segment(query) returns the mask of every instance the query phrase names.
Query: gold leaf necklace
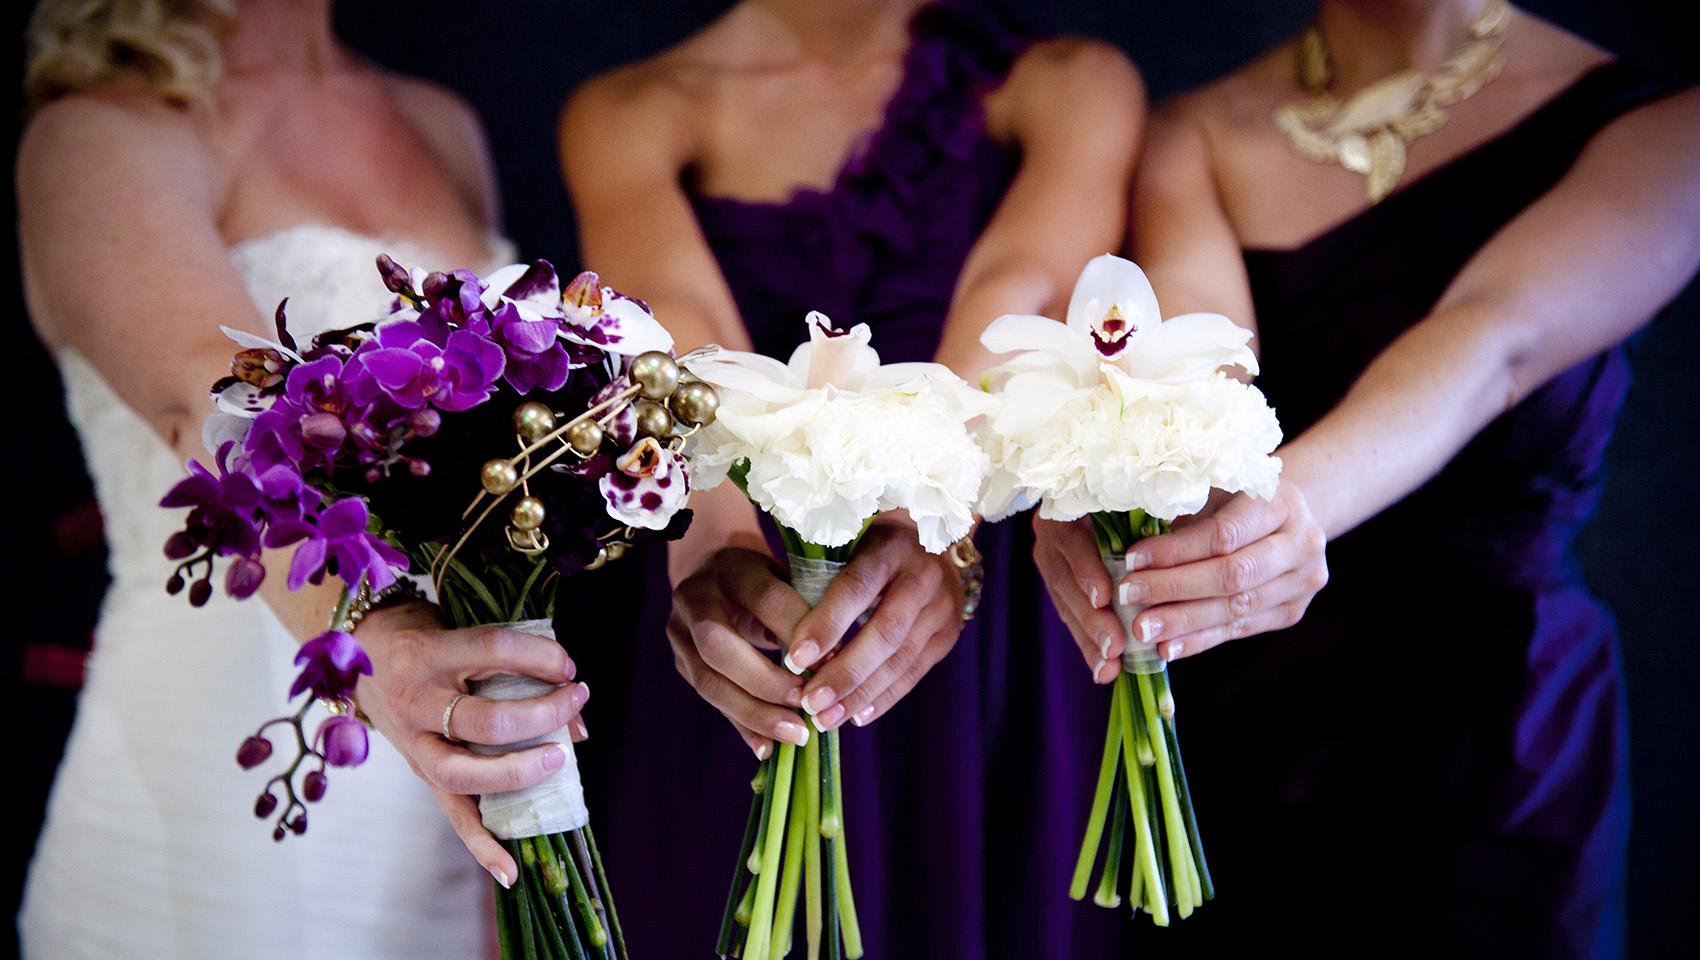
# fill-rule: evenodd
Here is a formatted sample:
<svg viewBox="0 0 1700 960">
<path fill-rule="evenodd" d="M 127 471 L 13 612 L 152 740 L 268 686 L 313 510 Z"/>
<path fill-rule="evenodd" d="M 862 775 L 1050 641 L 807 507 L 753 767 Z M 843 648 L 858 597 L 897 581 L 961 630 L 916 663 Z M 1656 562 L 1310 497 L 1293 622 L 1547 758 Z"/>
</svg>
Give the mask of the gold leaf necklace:
<svg viewBox="0 0 1700 960">
<path fill-rule="evenodd" d="M 1406 167 L 1406 145 L 1415 138 L 1434 132 L 1446 122 L 1448 108 L 1468 98 L 1498 75 L 1504 63 L 1500 48 L 1511 10 L 1506 0 L 1488 0 L 1470 28 L 1470 38 L 1444 60 L 1432 75 L 1410 68 L 1375 81 L 1344 102 L 1326 92 L 1333 75 L 1329 53 L 1319 31 L 1313 23 L 1300 38 L 1298 67 L 1300 84 L 1316 96 L 1304 102 L 1279 106 L 1274 113 L 1274 122 L 1301 154 L 1315 162 L 1335 164 L 1366 176 L 1366 192 L 1371 203 L 1377 203 L 1395 189 Z"/>
</svg>

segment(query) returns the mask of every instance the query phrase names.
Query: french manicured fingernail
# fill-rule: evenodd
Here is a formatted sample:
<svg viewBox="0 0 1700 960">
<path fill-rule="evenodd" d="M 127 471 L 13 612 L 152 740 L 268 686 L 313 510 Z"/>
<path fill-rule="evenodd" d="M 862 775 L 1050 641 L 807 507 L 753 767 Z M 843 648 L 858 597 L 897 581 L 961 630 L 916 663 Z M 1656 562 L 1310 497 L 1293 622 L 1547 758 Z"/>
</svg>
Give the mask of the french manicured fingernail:
<svg viewBox="0 0 1700 960">
<path fill-rule="evenodd" d="M 588 729 L 581 717 L 575 717 L 571 722 L 571 727 L 576 733 L 579 740 L 589 739 Z"/>
<path fill-rule="evenodd" d="M 1098 677 L 1107 661 L 1107 657 L 1101 656 L 1092 664 L 1091 673 L 1095 680 Z"/>
<path fill-rule="evenodd" d="M 755 756 L 758 760 L 766 760 L 771 753 L 773 748 L 771 742 L 763 739 L 752 744 L 753 751 Z"/>
<path fill-rule="evenodd" d="M 543 753 L 541 757 L 542 764 L 546 771 L 553 772 L 562 768 L 566 760 L 565 750 L 558 744 L 551 744 Z"/>
<path fill-rule="evenodd" d="M 1109 651 L 1112 644 L 1116 638 L 1114 635 L 1107 635 L 1101 641 L 1098 648 L 1101 659 L 1107 660 L 1109 656 Z"/>
<path fill-rule="evenodd" d="M 801 705 L 805 712 L 811 715 L 817 716 L 834 704 L 837 695 L 829 688 L 820 686 L 803 698 Z"/>
<path fill-rule="evenodd" d="M 852 722 L 857 726 L 864 726 L 871 721 L 875 712 L 875 707 L 871 704 L 857 711 L 852 718 Z"/>
<path fill-rule="evenodd" d="M 1184 647 L 1182 641 L 1176 640 L 1164 644 L 1159 650 L 1160 656 L 1166 660 L 1172 660 L 1177 659 L 1184 655 Z"/>
<path fill-rule="evenodd" d="M 797 708 L 802 706 L 803 698 L 802 687 L 795 687 L 788 690 L 785 695 L 783 702 L 788 706 Z"/>
<path fill-rule="evenodd" d="M 588 683 L 580 683 L 576 684 L 570 695 L 571 698 L 576 707 L 581 707 L 589 700 L 589 694 Z"/>
<path fill-rule="evenodd" d="M 1128 605 L 1145 602 L 1149 595 L 1149 589 L 1145 583 L 1138 581 L 1130 581 L 1122 583 L 1119 587 L 1119 599 L 1121 604 Z"/>
<path fill-rule="evenodd" d="M 1132 572 L 1148 567 L 1152 560 L 1147 552 L 1136 548 L 1127 552 L 1125 559 L 1127 571 Z"/>
<path fill-rule="evenodd" d="M 810 735 L 807 727 L 800 723 L 789 721 L 781 721 L 776 728 L 776 738 L 785 742 L 800 746 L 806 745 Z"/>
<path fill-rule="evenodd" d="M 1151 644 L 1161 635 L 1163 628 L 1162 621 L 1147 618 L 1141 621 L 1139 626 L 1141 642 L 1145 644 Z"/>
<path fill-rule="evenodd" d="M 1097 588 L 1094 584 L 1088 588 L 1089 601 L 1092 609 L 1099 609 L 1100 607 Z"/>
<path fill-rule="evenodd" d="M 783 659 L 785 666 L 792 672 L 799 675 L 811 665 L 819 655 L 818 645 L 811 641 L 804 641 L 787 652 Z"/>
<path fill-rule="evenodd" d="M 847 714 L 846 708 L 841 704 L 834 704 L 817 713 L 813 719 L 817 729 L 823 732 L 834 728 L 843 722 Z"/>
<path fill-rule="evenodd" d="M 505 889 L 511 889 L 511 881 L 501 868 L 492 866 L 487 868 L 495 881 Z"/>
</svg>

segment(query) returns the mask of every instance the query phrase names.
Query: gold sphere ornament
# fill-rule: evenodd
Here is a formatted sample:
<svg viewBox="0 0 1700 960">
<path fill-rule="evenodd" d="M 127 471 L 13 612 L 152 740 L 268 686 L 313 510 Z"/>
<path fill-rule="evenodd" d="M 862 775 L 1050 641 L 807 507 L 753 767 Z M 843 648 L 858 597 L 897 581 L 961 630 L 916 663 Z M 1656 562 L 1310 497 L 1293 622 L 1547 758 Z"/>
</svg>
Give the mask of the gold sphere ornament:
<svg viewBox="0 0 1700 960">
<path fill-rule="evenodd" d="M 665 405 L 652 399 L 639 399 L 633 402 L 632 408 L 637 420 L 637 430 L 639 435 L 657 438 L 666 438 L 672 431 L 672 416 Z"/>
<path fill-rule="evenodd" d="M 484 490 L 494 496 L 502 496 L 512 490 L 518 483 L 518 472 L 512 464 L 503 459 L 493 459 L 484 464 L 481 470 L 481 482 Z"/>
<path fill-rule="evenodd" d="M 670 406 L 673 413 L 681 422 L 691 426 L 701 426 L 712 422 L 716 416 L 719 400 L 715 389 L 705 382 L 693 380 L 680 384 L 671 397 Z"/>
<path fill-rule="evenodd" d="M 531 531 L 539 528 L 546 517 L 545 504 L 535 496 L 524 496 L 513 505 L 510 516 L 513 526 L 523 531 Z"/>
<path fill-rule="evenodd" d="M 603 443 L 604 432 L 600 425 L 594 420 L 586 418 L 575 422 L 568 427 L 564 435 L 569 446 L 581 457 L 588 457 L 595 454 Z"/>
<path fill-rule="evenodd" d="M 675 360 L 665 352 L 649 351 L 635 357 L 628 370 L 628 378 L 638 386 L 641 395 L 650 400 L 663 401 L 670 397 L 678 385 L 680 376 L 679 368 Z"/>
<path fill-rule="evenodd" d="M 527 401 L 514 410 L 512 419 L 515 432 L 528 444 L 537 443 L 555 429 L 556 423 L 554 414 L 547 405 L 536 401 Z"/>
</svg>

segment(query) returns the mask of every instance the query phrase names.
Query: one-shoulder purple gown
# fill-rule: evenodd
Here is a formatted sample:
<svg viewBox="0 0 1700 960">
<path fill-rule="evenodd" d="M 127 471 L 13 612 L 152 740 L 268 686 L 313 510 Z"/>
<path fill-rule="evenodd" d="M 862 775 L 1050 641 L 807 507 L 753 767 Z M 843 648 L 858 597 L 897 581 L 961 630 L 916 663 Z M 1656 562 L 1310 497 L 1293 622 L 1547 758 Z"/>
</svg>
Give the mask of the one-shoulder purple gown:
<svg viewBox="0 0 1700 960">
<path fill-rule="evenodd" d="M 846 727 L 842 740 L 849 859 L 867 954 L 873 960 L 978 958 L 1105 957 L 1118 955 L 1123 916 L 1067 899 L 1070 872 L 1093 788 L 1106 708 L 1066 630 L 1051 610 L 1032 566 L 1030 530 L 1025 517 L 982 530 L 977 539 L 988 560 L 984 602 L 952 652 L 902 701 L 868 728 Z M 957 274 L 1016 170 L 1019 158 L 987 137 L 980 98 L 1000 84 L 1030 37 L 985 5 L 943 2 L 917 13 L 903 78 L 878 129 L 827 191 L 803 190 L 781 205 L 693 195 L 695 210 L 758 351 L 784 359 L 805 336 L 804 315 L 819 309 L 843 327 L 866 322 L 884 362 L 933 358 Z M 595 694 L 586 713 L 593 735 L 581 748 L 587 793 L 632 953 L 638 960 L 711 956 L 757 764 L 729 724 L 677 676 L 663 633 L 669 599 L 660 550 L 622 572 L 613 566 L 568 582 L 563 604 L 583 610 L 638 610 L 634 643 L 614 634 L 568 642 Z"/>
<path fill-rule="evenodd" d="M 1623 704 L 1614 620 L 1588 592 L 1570 545 L 1600 493 L 1602 457 L 1631 375 L 1620 346 L 1575 365 L 1496 420 L 1423 487 L 1329 546 L 1331 580 L 1294 629 L 1228 644 L 1172 668 L 1193 791 L 1219 896 L 1169 938 L 1193 956 L 1279 943 L 1319 956 L 1615 957 L 1623 953 L 1623 900 L 1629 805 Z M 1558 181 L 1600 126 L 1670 88 L 1626 65 L 1599 67 L 1501 136 L 1403 188 L 1378 205 L 1296 249 L 1245 251 L 1263 347 L 1262 388 L 1293 437 L 1333 407 L 1372 358 L 1426 313 L 1481 244 Z"/>
</svg>

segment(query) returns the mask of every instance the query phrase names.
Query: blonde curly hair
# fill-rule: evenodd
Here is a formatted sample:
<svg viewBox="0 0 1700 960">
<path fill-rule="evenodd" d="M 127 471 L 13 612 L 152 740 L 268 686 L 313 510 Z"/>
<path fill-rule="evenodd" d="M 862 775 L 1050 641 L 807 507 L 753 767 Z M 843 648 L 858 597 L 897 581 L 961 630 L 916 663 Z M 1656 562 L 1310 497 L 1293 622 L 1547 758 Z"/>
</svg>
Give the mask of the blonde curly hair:
<svg viewBox="0 0 1700 960">
<path fill-rule="evenodd" d="M 151 92 L 168 103 L 186 106 L 208 99 L 222 69 L 219 42 L 235 22 L 237 0 L 39 0 L 26 32 L 29 50 L 23 87 L 28 112 L 62 95 L 101 88 L 127 75 L 142 77 Z"/>
</svg>

